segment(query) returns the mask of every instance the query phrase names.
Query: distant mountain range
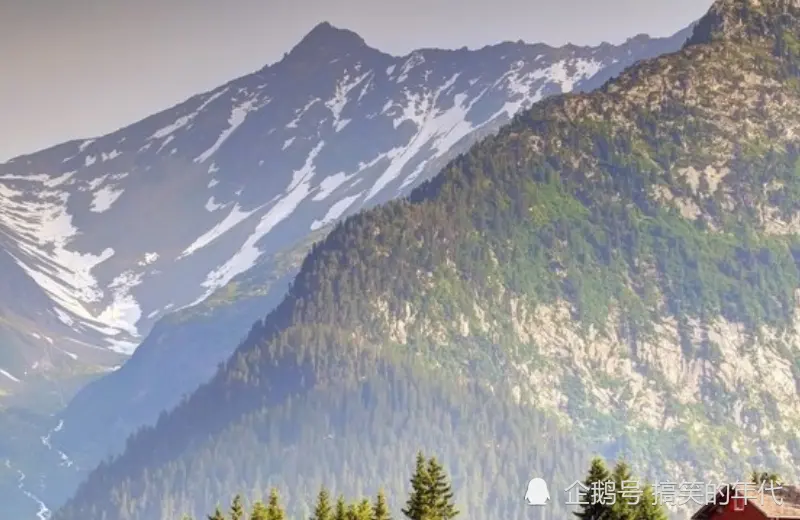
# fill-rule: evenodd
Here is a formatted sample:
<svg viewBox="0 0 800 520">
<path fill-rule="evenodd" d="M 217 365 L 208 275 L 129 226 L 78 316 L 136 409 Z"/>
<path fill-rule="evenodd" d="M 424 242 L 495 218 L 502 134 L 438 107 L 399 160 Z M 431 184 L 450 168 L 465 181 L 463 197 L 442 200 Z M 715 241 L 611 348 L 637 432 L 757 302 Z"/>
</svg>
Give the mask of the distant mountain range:
<svg viewBox="0 0 800 520">
<path fill-rule="evenodd" d="M 789 481 L 800 478 L 800 319 L 800 2 L 796 0 L 717 0 L 679 51 L 636 63 L 597 90 L 550 97 L 517 114 L 509 124 L 452 160 L 408 195 L 341 220 L 306 256 L 284 299 L 264 317 L 211 379 L 150 427 L 129 438 L 122 455 L 96 469 L 52 520 L 158 520 L 212 511 L 217 501 L 242 491 L 255 498 L 277 485 L 294 516 L 308 518 L 310 504 L 322 483 L 347 496 L 373 495 L 379 482 L 395 497 L 407 490 L 408 463 L 418 448 L 439 455 L 451 472 L 464 519 L 529 518 L 521 493 L 531 475 L 542 476 L 558 490 L 583 477 L 589 454 L 624 455 L 653 480 L 723 482 L 741 479 L 753 469 L 773 470 Z M 554 500 L 552 517 L 567 518 L 568 508 Z M 371 194 L 378 181 L 357 189 Z"/>
<path fill-rule="evenodd" d="M 54 413 L 87 381 L 109 371 L 113 373 L 86 387 L 49 427 L 57 429 L 42 446 L 42 457 L 15 458 L 13 442 L 5 455 L 29 474 L 54 472 L 51 484 L 25 484 L 38 497 L 66 498 L 79 477 L 107 455 L 118 450 L 129 433 L 150 422 L 213 374 L 254 322 L 280 301 L 312 241 L 349 214 L 406 195 L 481 138 L 493 133 L 520 111 L 553 94 L 593 90 L 637 61 L 677 50 L 691 33 L 686 29 L 669 38 L 634 37 L 619 45 L 549 47 L 543 44 L 504 43 L 475 50 L 422 49 L 398 58 L 371 48 L 356 34 L 322 22 L 278 62 L 108 135 L 66 143 L 0 164 L 0 283 L 12 297 L 0 302 L 0 338 L 8 347 L 0 351 L 0 400 L 11 406 Z"/>
</svg>

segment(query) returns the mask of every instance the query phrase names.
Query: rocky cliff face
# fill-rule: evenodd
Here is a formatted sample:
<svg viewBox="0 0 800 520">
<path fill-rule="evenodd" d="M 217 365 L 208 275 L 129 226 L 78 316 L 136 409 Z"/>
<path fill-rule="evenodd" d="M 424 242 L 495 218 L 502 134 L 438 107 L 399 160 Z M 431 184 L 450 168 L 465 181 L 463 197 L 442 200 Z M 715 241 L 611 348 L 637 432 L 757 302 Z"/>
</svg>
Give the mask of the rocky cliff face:
<svg viewBox="0 0 800 520">
<path fill-rule="evenodd" d="M 553 412 L 568 426 L 600 441 L 620 438 L 619 445 L 647 459 L 654 453 L 669 453 L 656 471 L 667 477 L 724 479 L 739 478 L 749 465 L 765 464 L 795 477 L 800 453 L 798 391 L 800 386 L 797 255 L 800 124 L 796 35 L 800 34 L 800 8 L 795 1 L 725 1 L 716 2 L 681 52 L 634 66 L 597 93 L 556 98 L 524 114 L 503 133 L 502 140 L 485 145 L 496 157 L 513 148 L 520 170 L 542 178 L 543 159 L 559 166 L 552 174 L 580 204 L 573 213 L 592 220 L 590 226 L 571 219 L 576 230 L 589 228 L 591 237 L 580 238 L 570 231 L 549 239 L 548 276 L 567 281 L 569 290 L 547 301 L 500 286 L 459 310 L 452 327 L 441 326 L 412 305 L 397 313 L 384 313 L 395 341 L 406 344 L 411 330 L 423 329 L 443 343 L 456 343 L 479 334 L 493 343 L 516 345 L 505 372 L 515 373 L 514 391 L 519 400 Z M 601 201 L 620 207 L 629 230 L 604 226 L 594 205 Z M 552 225 L 564 216 L 529 202 L 533 222 Z M 585 248 L 602 250 L 616 241 L 620 257 L 608 251 L 587 260 Z M 456 278 L 461 271 L 454 257 L 446 269 Z M 376 313 L 388 307 L 378 301 Z M 561 190 L 550 193 L 561 201 Z"/>
</svg>

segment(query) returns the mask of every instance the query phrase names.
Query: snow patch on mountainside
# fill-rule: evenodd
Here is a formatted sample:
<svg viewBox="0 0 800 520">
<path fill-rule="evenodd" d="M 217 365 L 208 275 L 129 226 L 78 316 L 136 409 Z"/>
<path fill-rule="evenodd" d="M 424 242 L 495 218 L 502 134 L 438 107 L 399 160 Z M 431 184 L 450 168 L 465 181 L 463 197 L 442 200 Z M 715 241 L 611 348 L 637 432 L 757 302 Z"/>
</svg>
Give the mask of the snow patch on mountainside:
<svg viewBox="0 0 800 520">
<path fill-rule="evenodd" d="M 101 155 L 101 161 L 104 162 L 110 161 L 120 156 L 121 154 L 118 150 L 114 149 L 109 153 L 102 152 Z"/>
<path fill-rule="evenodd" d="M 205 208 L 208 212 L 213 212 L 220 208 L 224 207 L 224 204 L 220 204 L 215 202 L 215 197 L 211 196 L 206 203 Z"/>
<path fill-rule="evenodd" d="M 196 111 L 194 113 L 184 116 L 178 118 L 175 122 L 171 124 L 161 128 L 152 134 L 150 138 L 153 139 L 158 139 L 167 138 L 177 130 L 186 126 L 192 118 L 196 116 Z"/>
<path fill-rule="evenodd" d="M 143 258 L 136 264 L 143 267 L 151 264 L 158 260 L 159 256 L 158 252 L 149 252 L 144 254 Z"/>
<path fill-rule="evenodd" d="M 116 189 L 112 186 L 104 186 L 94 193 L 94 195 L 90 209 L 91 211 L 99 213 L 104 212 L 111 208 L 111 205 L 121 196 L 124 191 L 123 189 Z"/>
<path fill-rule="evenodd" d="M 337 84 L 335 96 L 327 102 L 325 104 L 330 110 L 333 115 L 335 130 L 338 132 L 344 128 L 350 120 L 340 120 L 342 111 L 349 100 L 348 96 L 349 92 L 364 81 L 367 77 L 371 75 L 371 71 L 351 80 L 350 76 L 346 74 L 342 80 Z"/>
<path fill-rule="evenodd" d="M 117 327 L 127 331 L 135 337 L 138 333 L 136 324 L 141 316 L 141 309 L 136 301 L 130 293 L 130 290 L 142 282 L 142 275 L 129 270 L 122 273 L 113 279 L 109 287 L 113 294 L 113 303 L 106 308 L 101 315 L 102 319 L 109 323 L 113 323 Z"/>
<path fill-rule="evenodd" d="M 598 62 L 594 60 L 580 60 L 562 60 L 557 62 L 550 67 L 543 70 L 545 78 L 562 86 L 562 91 L 567 92 L 572 91 L 576 83 L 597 73 L 600 69 L 602 65 Z M 570 72 L 567 66 L 571 66 L 575 68 L 575 72 Z"/>
<path fill-rule="evenodd" d="M 22 382 L 19 379 L 12 375 L 7 371 L 2 369 L 0 369 L 0 375 L 2 375 L 14 382 L 18 383 Z"/>
<path fill-rule="evenodd" d="M 302 108 L 296 112 L 296 117 L 286 125 L 286 129 L 293 129 L 298 127 L 298 124 L 302 118 L 315 103 L 321 102 L 321 98 L 313 98 Z"/>
<path fill-rule="evenodd" d="M 177 131 L 187 126 L 212 102 L 228 91 L 227 87 L 207 96 L 206 100 L 195 110 L 188 114 L 177 118 L 174 122 L 157 130 L 150 136 L 148 140 L 169 138 Z"/>
<path fill-rule="evenodd" d="M 340 172 L 328 176 L 322 181 L 318 187 L 319 191 L 313 198 L 314 201 L 322 201 L 331 194 L 340 186 L 353 177 L 353 175 L 348 175 L 344 172 Z M 378 157 L 382 159 L 382 156 Z"/>
<path fill-rule="evenodd" d="M 228 120 L 229 126 L 219 136 L 216 142 L 207 150 L 194 160 L 195 162 L 202 163 L 212 156 L 219 148 L 245 120 L 249 112 L 253 110 L 257 100 L 253 98 L 233 108 L 230 116 Z"/>
<path fill-rule="evenodd" d="M 199 237 L 187 248 L 181 254 L 178 258 L 183 258 L 192 254 L 198 250 L 206 246 L 241 222 L 245 220 L 259 209 L 247 211 L 243 211 L 239 205 L 235 204 L 234 206 L 225 218 L 208 231 Z M 216 205 L 217 208 L 222 206 Z"/>
<path fill-rule="evenodd" d="M 103 294 L 91 272 L 94 267 L 112 257 L 115 250 L 106 247 L 99 255 L 72 251 L 67 247 L 80 231 L 72 225 L 72 216 L 68 213 L 66 205 L 70 196 L 68 192 L 45 189 L 44 182 L 35 194 L 35 200 L 30 192 L 14 189 L 10 185 L 0 183 L 0 224 L 12 235 L 18 237 L 19 254 L 10 254 L 17 264 L 65 310 L 81 318 L 97 325 L 97 329 L 112 333 L 115 325 L 103 321 L 102 314 L 94 315 L 86 309 L 83 302 L 98 302 Z M 39 265 L 46 265 L 47 269 L 41 269 Z"/>
<path fill-rule="evenodd" d="M 422 95 L 405 92 L 406 103 L 401 116 L 394 119 L 395 129 L 407 120 L 415 124 L 417 131 L 409 145 L 393 149 L 387 155 L 392 161 L 390 165 L 376 181 L 365 199 L 370 199 L 376 195 L 389 183 L 399 176 L 406 165 L 413 158 L 427 145 L 436 150 L 436 157 L 476 128 L 465 120 L 466 113 L 482 96 L 477 96 L 465 106 L 462 105 L 467 97 L 463 94 L 456 95 L 452 108 L 442 111 L 436 107 L 439 96 L 454 84 L 460 74 L 455 74 L 432 94 Z M 421 172 L 425 164 L 421 163 L 414 171 L 409 173 L 405 186 L 411 184 Z"/>
<path fill-rule="evenodd" d="M 273 227 L 288 217 L 310 193 L 310 180 L 315 171 L 314 161 L 326 142 L 321 140 L 309 154 L 303 167 L 293 173 L 292 179 L 286 191 L 286 195 L 278 200 L 261 219 L 255 230 L 247 239 L 236 254 L 221 266 L 210 273 L 202 286 L 207 288 L 205 293 L 199 300 L 205 299 L 215 290 L 229 282 L 234 276 L 245 271 L 254 265 L 262 253 L 255 245 L 262 237 L 271 231 Z"/>
<path fill-rule="evenodd" d="M 328 211 L 322 219 L 323 220 L 316 220 L 312 223 L 311 228 L 312 231 L 319 229 L 330 223 L 331 223 L 338 219 L 362 194 L 360 193 L 355 195 L 343 198 L 332 205 Z"/>
<path fill-rule="evenodd" d="M 396 81 L 398 84 L 402 83 L 408 79 L 408 76 L 412 69 L 424 63 L 425 59 L 420 51 L 413 51 L 402 67 L 401 72 Z"/>
</svg>

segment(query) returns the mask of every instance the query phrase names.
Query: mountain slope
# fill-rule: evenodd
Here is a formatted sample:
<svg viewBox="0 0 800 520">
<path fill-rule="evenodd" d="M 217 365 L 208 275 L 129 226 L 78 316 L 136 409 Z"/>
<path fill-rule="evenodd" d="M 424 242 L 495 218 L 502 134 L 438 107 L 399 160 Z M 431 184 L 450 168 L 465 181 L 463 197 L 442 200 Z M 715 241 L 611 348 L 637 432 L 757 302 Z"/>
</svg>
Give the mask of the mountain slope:
<svg viewBox="0 0 800 520">
<path fill-rule="evenodd" d="M 48 471 L 46 488 L 40 496 L 56 503 L 64 500 L 72 493 L 80 478 L 106 457 L 122 450 L 129 435 L 144 425 L 154 424 L 159 414 L 177 405 L 181 398 L 212 377 L 218 366 L 230 357 L 240 339 L 263 314 L 263 310 L 273 308 L 284 296 L 295 273 L 314 240 L 324 236 L 329 229 L 325 228 L 312 234 L 294 247 L 275 254 L 265 254 L 253 268 L 239 275 L 200 304 L 169 314 L 160 320 L 130 360 L 110 377 L 103 377 L 86 385 L 55 418 L 64 426 L 50 438 L 51 444 L 70 456 L 76 464 L 60 475 Z M 59 484 L 58 477 L 66 481 Z"/>
<path fill-rule="evenodd" d="M 274 258 L 285 257 L 310 234 L 355 211 L 406 193 L 483 135 L 491 134 L 515 112 L 552 93 L 593 88 L 635 61 L 677 49 L 688 36 L 688 30 L 661 40 L 639 35 L 620 45 L 553 48 L 540 44 L 506 43 L 472 51 L 419 50 L 406 57 L 391 57 L 366 46 L 358 36 L 322 23 L 280 62 L 119 131 L 92 141 L 73 142 L 0 166 L 0 183 L 9 190 L 7 199 L 49 200 L 45 216 L 20 202 L 19 217 L 72 219 L 73 228 L 59 228 L 60 236 L 31 238 L 45 250 L 49 239 L 56 240 L 63 259 L 74 251 L 114 254 L 81 275 L 80 282 L 94 287 L 82 301 L 77 291 L 67 290 L 55 314 L 78 326 L 93 315 L 109 330 L 78 332 L 89 353 L 109 353 L 99 366 L 117 366 L 120 356 L 103 348 L 103 344 L 127 352 L 152 328 L 133 357 L 120 370 L 85 388 L 51 426 L 52 468 L 24 467 L 29 474 L 48 477 L 35 494 L 58 501 L 79 475 L 120 446 L 126 435 L 142 424 L 147 424 L 212 374 L 217 362 L 227 357 L 254 319 L 268 311 L 284 294 L 284 282 L 296 272 L 296 266 L 274 266 Z M 183 317 L 208 306 L 201 302 L 173 316 L 170 311 L 210 294 L 223 295 L 236 286 L 238 294 L 256 294 L 187 321 Z M 26 246 L 27 270 L 52 294 L 59 289 L 31 267 L 35 258 L 52 258 L 51 252 Z M 37 352 L 24 343 L 16 349 L 32 358 L 0 365 L 23 379 Z M 21 297 L 18 306 L 47 314 L 53 301 L 33 302 Z M 56 335 L 55 349 L 75 333 L 73 327 Z M 9 279 L 26 279 L 13 264 L 7 271 Z M 75 371 L 89 355 L 75 351 Z M 74 464 L 62 468 L 60 452 L 68 454 Z M 0 220 L 13 231 L 19 219 Z M 16 252 L 21 242 L 9 241 L 7 249 Z M 259 293 L 265 280 L 272 284 L 267 294 Z M 66 478 L 66 489 L 53 481 Z M 51 171 L 51 176 L 25 174 Z M 110 305 L 116 290 L 118 305 Z M 35 187 L 46 184 L 50 192 Z M 81 265 L 64 261 L 65 267 Z"/>
<path fill-rule="evenodd" d="M 428 167 L 457 146 L 465 146 L 475 130 L 488 131 L 524 107 L 549 94 L 581 88 L 605 78 L 603 68 L 645 57 L 684 40 L 636 38 L 618 46 L 552 48 L 547 46 L 507 43 L 473 51 L 420 50 L 403 57 L 390 56 L 367 46 L 357 34 L 320 23 L 283 60 L 111 134 L 94 139 L 71 142 L 0 165 L 0 227 L 3 249 L 13 260 L 2 272 L 3 280 L 33 279 L 39 287 L 15 301 L 15 313 L 53 321 L 55 343 L 81 360 L 92 346 L 129 354 L 160 316 L 171 310 L 197 302 L 255 264 L 262 251 L 277 251 L 299 240 L 308 232 L 368 205 L 394 198 L 431 174 Z M 29 362 L 32 355 L 16 352 L 1 368 L 23 383 L 44 365 Z M 91 360 L 90 365 L 118 363 L 115 359 Z M 76 341 L 82 352 L 70 350 Z"/>
<path fill-rule="evenodd" d="M 543 416 L 521 409 L 503 396 L 465 385 L 444 384 L 412 364 L 385 363 L 355 356 L 345 362 L 350 370 L 345 380 L 317 379 L 309 362 L 283 361 L 272 368 L 270 379 L 282 381 L 274 394 L 275 402 L 242 416 L 242 421 L 220 430 L 214 440 L 171 460 L 169 466 L 199 487 L 177 487 L 162 501 L 138 503 L 138 493 L 120 489 L 121 518 L 179 518 L 182 512 L 193 511 L 198 517 L 204 509 L 215 505 L 221 490 L 234 483 L 258 496 L 273 484 L 281 487 L 297 517 L 307 516 L 311 498 L 326 480 L 334 481 L 332 492 L 376 492 L 380 481 L 393 490 L 406 489 L 407 482 L 401 472 L 408 469 L 405 455 L 413 455 L 418 448 L 433 450 L 449 461 L 469 460 L 476 448 L 483 451 L 480 463 L 453 463 L 453 476 L 459 488 L 458 501 L 489 512 L 505 512 L 510 518 L 521 518 L 526 506 L 521 500 L 507 501 L 505 490 L 515 492 L 534 470 L 547 474 L 555 486 L 567 486 L 582 470 L 589 456 L 586 450 Z M 169 445 L 151 445 L 143 438 L 132 442 L 142 448 L 127 453 L 156 464 Z M 160 477 L 136 479 L 135 486 L 148 496 L 162 497 Z M 483 482 L 474 478 L 478 470 L 503 487 L 498 490 L 487 489 Z M 109 508 L 100 502 L 85 510 L 99 517 Z M 209 464 L 213 459 L 221 463 L 213 469 L 223 478 L 209 478 Z M 224 399 L 206 401 L 212 406 L 225 405 Z M 463 428 L 467 421 L 474 422 L 475 428 Z M 565 508 L 559 504 L 553 511 L 563 513 Z M 184 440 L 178 439 L 174 447 L 180 449 Z M 306 450 L 315 444 L 313 455 Z"/>
<path fill-rule="evenodd" d="M 215 378 L 157 424 L 132 438 L 124 456 L 96 470 L 55 519 L 71 520 L 96 510 L 113 519 L 157 519 L 166 506 L 191 496 L 192 504 L 207 503 L 245 487 L 277 482 L 289 486 L 309 474 L 328 473 L 337 486 L 351 486 L 377 471 L 384 482 L 396 474 L 379 459 L 327 448 L 316 440 L 281 430 L 283 407 L 325 424 L 342 424 L 340 409 L 308 407 L 303 400 L 315 392 L 343 392 L 385 362 L 402 367 L 408 354 L 427 365 L 428 379 L 480 381 L 524 406 L 547 411 L 588 446 L 626 452 L 647 463 L 654 475 L 672 480 L 736 479 L 753 463 L 774 468 L 793 479 L 800 456 L 797 297 L 800 288 L 797 191 L 800 186 L 800 48 L 800 4 L 781 0 L 718 0 L 682 51 L 636 65 L 596 93 L 553 97 L 518 115 L 512 123 L 448 165 L 439 176 L 414 191 L 410 198 L 348 218 L 308 255 L 286 299 L 259 326 Z M 386 416 L 340 426 L 365 430 L 364 454 L 395 442 L 415 442 L 428 436 L 424 425 L 393 437 L 391 424 L 409 411 L 404 404 L 386 408 Z M 489 463 L 476 446 L 455 458 L 471 480 L 498 493 L 500 510 L 517 496 L 482 473 Z M 292 446 L 317 468 L 296 476 L 296 467 L 272 461 Z M 468 435 L 485 422 L 455 425 L 456 434 Z M 255 451 L 237 452 L 240 441 Z M 512 440 L 499 453 L 513 453 Z"/>
</svg>

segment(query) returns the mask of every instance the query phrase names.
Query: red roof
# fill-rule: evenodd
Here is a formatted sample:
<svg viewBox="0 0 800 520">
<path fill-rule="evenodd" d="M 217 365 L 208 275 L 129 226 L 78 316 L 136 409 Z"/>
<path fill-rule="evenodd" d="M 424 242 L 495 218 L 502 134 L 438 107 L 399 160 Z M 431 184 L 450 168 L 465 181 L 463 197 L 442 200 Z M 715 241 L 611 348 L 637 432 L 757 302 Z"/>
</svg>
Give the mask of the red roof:
<svg viewBox="0 0 800 520">
<path fill-rule="evenodd" d="M 712 513 L 720 503 L 733 503 L 736 499 L 759 510 L 766 517 L 772 519 L 800 519 L 800 487 L 785 485 L 772 491 L 768 488 L 756 496 L 751 489 L 749 493 L 743 492 L 737 494 L 735 486 L 728 486 L 722 489 L 718 495 L 715 503 L 706 505 L 701 508 L 692 516 L 692 520 L 704 520 L 711 517 Z M 745 501 L 745 494 L 749 495 Z"/>
</svg>

